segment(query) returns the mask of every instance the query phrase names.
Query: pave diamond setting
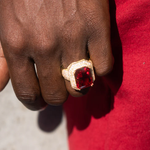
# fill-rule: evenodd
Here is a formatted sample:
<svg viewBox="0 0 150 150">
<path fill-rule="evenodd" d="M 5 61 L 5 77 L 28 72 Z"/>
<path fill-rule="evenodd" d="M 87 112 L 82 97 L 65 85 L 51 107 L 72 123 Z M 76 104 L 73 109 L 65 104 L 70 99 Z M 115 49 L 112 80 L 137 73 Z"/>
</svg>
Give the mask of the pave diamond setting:
<svg viewBox="0 0 150 150">
<path fill-rule="evenodd" d="M 89 60 L 82 59 L 82 60 L 75 62 L 71 63 L 67 68 L 62 70 L 62 74 L 65 79 L 70 81 L 72 88 L 76 90 L 80 90 L 84 88 L 86 88 L 92 86 L 93 86 L 93 82 L 95 81 L 95 77 L 93 67 L 92 62 L 93 61 Z"/>
</svg>

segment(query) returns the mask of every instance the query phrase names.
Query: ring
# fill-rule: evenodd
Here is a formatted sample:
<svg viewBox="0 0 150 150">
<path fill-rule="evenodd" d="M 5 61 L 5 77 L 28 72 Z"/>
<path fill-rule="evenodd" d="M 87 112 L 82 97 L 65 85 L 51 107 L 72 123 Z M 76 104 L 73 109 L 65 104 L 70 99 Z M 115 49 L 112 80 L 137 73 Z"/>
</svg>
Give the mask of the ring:
<svg viewBox="0 0 150 150">
<path fill-rule="evenodd" d="M 70 81 L 71 87 L 76 90 L 80 90 L 79 91 L 82 89 L 93 86 L 94 80 L 95 82 L 95 77 L 94 72 L 93 65 L 91 60 L 87 60 L 84 59 L 80 60 L 76 62 L 71 63 L 67 68 L 68 69 L 63 69 L 62 71 L 62 75 L 66 80 Z"/>
</svg>

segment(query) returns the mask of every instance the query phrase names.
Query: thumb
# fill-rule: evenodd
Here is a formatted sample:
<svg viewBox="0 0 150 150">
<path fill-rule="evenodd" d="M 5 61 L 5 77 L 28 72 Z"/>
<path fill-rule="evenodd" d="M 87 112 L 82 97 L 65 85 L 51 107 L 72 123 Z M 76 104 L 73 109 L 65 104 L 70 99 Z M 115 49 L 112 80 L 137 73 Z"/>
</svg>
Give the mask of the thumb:
<svg viewBox="0 0 150 150">
<path fill-rule="evenodd" d="M 0 91 L 2 91 L 7 84 L 7 83 L 9 79 L 9 74 L 7 64 L 5 57 L 3 53 L 3 50 L 0 42 Z"/>
</svg>

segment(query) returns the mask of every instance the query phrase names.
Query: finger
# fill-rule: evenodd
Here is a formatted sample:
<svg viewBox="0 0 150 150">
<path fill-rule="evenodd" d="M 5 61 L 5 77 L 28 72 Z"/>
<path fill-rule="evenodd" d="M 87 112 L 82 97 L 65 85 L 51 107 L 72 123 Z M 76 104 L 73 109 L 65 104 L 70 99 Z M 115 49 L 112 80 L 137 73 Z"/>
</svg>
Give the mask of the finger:
<svg viewBox="0 0 150 150">
<path fill-rule="evenodd" d="M 6 60 L 4 56 L 3 51 L 1 46 L 1 42 L 0 45 L 0 91 L 2 91 L 7 84 L 9 79 L 9 74 Z"/>
<path fill-rule="evenodd" d="M 60 57 L 60 53 L 59 51 L 58 56 L 56 53 L 52 54 L 44 55 L 44 57 L 41 56 L 43 55 L 37 56 L 36 55 L 35 61 L 37 68 L 37 72 L 41 89 L 42 95 L 44 99 L 48 104 L 55 105 L 59 105 L 63 103 L 67 100 L 68 94 L 68 93 L 65 86 L 64 80 L 61 74 L 61 64 Z"/>
<path fill-rule="evenodd" d="M 66 69 L 71 63 L 84 59 L 89 59 L 87 58 L 86 47 L 86 43 L 85 39 L 84 34 L 80 34 L 80 32 L 77 32 L 81 35 L 80 36 L 72 35 L 72 36 L 68 38 L 66 37 L 63 42 L 63 49 L 62 64 L 64 69 Z M 68 91 L 71 95 L 75 97 L 79 97 L 84 95 L 88 92 L 89 88 L 86 88 L 80 91 L 78 91 L 72 88 L 70 82 L 71 81 L 65 80 L 66 87 Z"/>
<path fill-rule="evenodd" d="M 34 63 L 33 63 L 32 59 L 29 58 L 25 56 L 19 55 L 15 54 L 17 55 L 11 54 L 10 53 L 5 56 L 7 56 L 9 71 L 10 71 L 10 75 L 13 87 L 17 97 L 27 108 L 33 110 L 37 110 L 41 109 L 47 105 L 44 101 L 41 95 L 40 90 L 39 84 L 37 78 L 34 67 Z"/>
<path fill-rule="evenodd" d="M 100 19 L 97 19 L 94 25 L 92 30 L 93 32 L 88 40 L 88 48 L 90 57 L 94 65 L 95 69 L 97 75 L 102 76 L 106 74 L 112 70 L 113 66 L 113 57 L 111 49 L 110 34 L 110 29 L 109 12 L 109 8 L 107 4 L 106 2 L 102 9 L 100 9 L 99 14 L 100 12 L 101 16 L 106 16 L 104 17 L 100 17 Z"/>
<path fill-rule="evenodd" d="M 101 39 L 101 35 L 100 37 L 95 36 L 92 40 L 91 39 L 88 45 L 90 58 L 92 60 L 96 73 L 98 76 L 102 76 L 108 73 L 112 70 L 114 62 L 112 53 L 109 39 L 110 38 L 106 37 L 105 41 Z M 104 39 L 104 36 L 103 37 Z"/>
</svg>

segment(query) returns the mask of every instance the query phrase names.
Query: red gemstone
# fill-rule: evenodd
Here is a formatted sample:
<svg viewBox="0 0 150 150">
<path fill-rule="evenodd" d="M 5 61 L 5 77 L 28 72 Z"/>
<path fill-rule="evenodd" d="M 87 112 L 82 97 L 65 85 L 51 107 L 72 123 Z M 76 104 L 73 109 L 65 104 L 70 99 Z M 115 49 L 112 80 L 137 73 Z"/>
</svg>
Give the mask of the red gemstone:
<svg viewBox="0 0 150 150">
<path fill-rule="evenodd" d="M 77 69 L 75 73 L 75 77 L 77 88 L 82 89 L 89 87 L 93 84 L 93 80 L 90 68 L 86 67 L 82 67 L 84 68 Z"/>
</svg>

